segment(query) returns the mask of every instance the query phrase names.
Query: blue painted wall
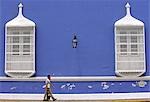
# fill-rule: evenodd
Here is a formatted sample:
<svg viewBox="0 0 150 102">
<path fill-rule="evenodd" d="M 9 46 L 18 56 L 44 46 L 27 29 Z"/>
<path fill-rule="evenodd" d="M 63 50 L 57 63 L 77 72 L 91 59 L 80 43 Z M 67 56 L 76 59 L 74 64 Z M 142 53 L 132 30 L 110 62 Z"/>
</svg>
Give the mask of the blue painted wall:
<svg viewBox="0 0 150 102">
<path fill-rule="evenodd" d="M 21 0 L 24 5 L 24 15 L 32 20 L 36 23 L 36 76 L 41 76 L 45 75 L 50 74 L 57 76 L 77 76 L 75 75 L 83 76 L 90 75 L 103 76 L 101 75 L 108 76 L 115 75 L 115 71 L 114 44 L 114 38 L 113 27 L 115 21 L 121 18 L 125 15 L 125 5 L 127 1 L 129 1 L 131 7 L 132 15 L 137 18 L 141 20 L 145 23 L 146 33 L 146 48 L 147 70 L 146 75 L 150 75 L 150 42 L 149 27 L 150 19 L 149 21 L 150 13 L 149 11 L 150 7 L 150 1 L 147 0 Z M 4 27 L 5 23 L 16 16 L 18 12 L 18 7 L 17 7 L 20 2 L 20 0 L 0 0 L 0 75 L 4 77 Z M 71 41 L 73 37 L 73 33 L 76 33 L 78 38 L 79 42 L 77 49 L 73 49 Z"/>
<path fill-rule="evenodd" d="M 108 76 L 115 75 L 115 68 L 114 64 L 115 60 L 114 55 L 114 39 L 113 26 L 115 21 L 121 18 L 125 15 L 125 5 L 127 1 L 130 3 L 131 7 L 132 15 L 137 18 L 141 20 L 145 23 L 146 34 L 146 49 L 147 71 L 145 75 L 150 75 L 150 38 L 149 29 L 150 19 L 149 21 L 150 13 L 149 11 L 150 7 L 150 1 L 148 0 L 21 0 L 24 4 L 24 15 L 32 20 L 36 23 L 36 76 L 44 76 L 48 74 L 51 74 L 55 76 L 77 76 L 75 75 L 84 76 L 90 75 L 103 76 Z M 57 82 L 53 82 L 54 86 L 53 91 L 55 93 L 103 93 L 138 92 L 150 92 L 150 83 L 148 80 L 144 87 L 139 87 L 138 84 L 139 81 L 125 82 L 120 82 Z M 18 8 L 17 6 L 20 2 L 20 0 L 4 0 L 0 0 L 0 76 L 4 76 L 4 27 L 5 23 L 16 16 L 18 12 Z M 44 89 L 41 89 L 45 82 L 0 82 L 0 93 L 44 93 Z M 73 37 L 73 33 L 76 33 L 79 41 L 78 49 L 73 49 L 71 41 Z"/>
</svg>

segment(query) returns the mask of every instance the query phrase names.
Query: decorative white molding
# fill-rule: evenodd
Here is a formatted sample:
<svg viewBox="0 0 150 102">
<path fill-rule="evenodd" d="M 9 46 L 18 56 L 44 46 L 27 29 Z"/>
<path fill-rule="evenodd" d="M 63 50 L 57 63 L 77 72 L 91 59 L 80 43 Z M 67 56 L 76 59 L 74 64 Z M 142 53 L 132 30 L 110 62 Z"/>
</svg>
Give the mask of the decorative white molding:
<svg viewBox="0 0 150 102">
<path fill-rule="evenodd" d="M 16 17 L 10 21 L 6 23 L 6 27 L 12 27 L 16 26 L 19 27 L 23 27 L 28 26 L 26 27 L 31 26 L 35 26 L 35 23 L 27 18 L 23 15 L 23 5 L 21 2 L 18 6 L 18 8 L 19 8 L 17 17 Z"/>
<path fill-rule="evenodd" d="M 131 76 L 131 77 L 135 76 L 139 76 L 143 75 L 146 71 L 146 67 L 145 50 L 145 38 L 144 23 L 141 21 L 132 16 L 130 10 L 130 6 L 128 2 L 125 7 L 126 7 L 126 15 L 122 18 L 115 22 L 114 27 L 115 27 L 114 29 L 115 37 L 114 35 L 115 43 L 115 71 L 116 75 L 124 77 L 125 76 Z M 135 41 L 132 41 L 133 39 L 134 36 Z M 137 35 L 134 35 L 135 34 Z"/>
<path fill-rule="evenodd" d="M 60 82 L 71 81 L 69 82 L 74 81 L 136 81 L 143 80 L 147 81 L 145 80 L 149 81 L 150 80 L 150 76 L 136 77 L 123 77 L 109 76 L 103 76 L 105 77 L 99 76 L 100 77 L 96 76 L 89 76 L 85 77 L 81 76 L 77 76 L 73 77 L 52 77 L 52 81 L 62 81 Z M 18 78 L 4 77 L 0 77 L 0 81 L 45 81 L 46 77 L 38 77 L 24 78 L 20 78 L 22 77 Z"/>
<path fill-rule="evenodd" d="M 122 18 L 119 20 L 115 22 L 115 26 L 144 26 L 144 23 L 136 18 L 132 16 L 131 12 L 130 8 L 131 9 L 130 5 L 128 2 L 125 7 L 126 7 L 126 15 Z"/>
<path fill-rule="evenodd" d="M 107 93 L 103 94 L 105 93 L 95 94 L 54 94 L 54 97 L 58 99 L 56 100 L 111 100 L 126 99 L 126 100 L 129 99 L 134 99 L 138 100 L 139 99 L 150 100 L 150 92 L 146 93 Z M 44 94 L 45 93 L 41 94 L 2 94 L 4 93 L 0 94 L 0 100 L 43 100 Z"/>
<path fill-rule="evenodd" d="M 30 77 L 34 75 L 36 71 L 35 66 L 35 28 L 36 24 L 32 21 L 24 16 L 23 13 L 23 5 L 21 2 L 18 6 L 18 14 L 16 17 L 5 24 L 5 74 L 12 77 Z M 16 42 L 15 43 L 15 39 L 17 38 Z M 25 40 L 26 38 L 27 40 L 27 41 Z"/>
</svg>

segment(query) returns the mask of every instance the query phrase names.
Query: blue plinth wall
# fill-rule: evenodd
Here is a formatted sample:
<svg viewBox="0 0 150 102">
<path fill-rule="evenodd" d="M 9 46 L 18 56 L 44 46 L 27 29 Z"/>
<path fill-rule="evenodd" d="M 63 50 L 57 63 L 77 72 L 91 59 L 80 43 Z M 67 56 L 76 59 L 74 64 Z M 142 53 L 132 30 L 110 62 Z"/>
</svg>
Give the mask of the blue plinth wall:
<svg viewBox="0 0 150 102">
<path fill-rule="evenodd" d="M 53 93 L 58 94 L 75 94 L 98 93 L 129 93 L 146 92 L 150 92 L 150 81 L 143 81 L 145 82 L 145 86 L 141 86 L 139 85 L 140 81 L 130 81 L 126 82 L 120 81 L 116 82 L 112 81 L 114 82 L 99 82 L 101 81 L 97 82 L 97 81 L 95 82 L 53 82 L 53 87 L 52 89 Z M 44 84 L 44 82 L 17 82 L 14 81 L 10 82 L 1 82 L 0 87 L 0 93 L 15 93 L 34 94 L 40 94 L 44 93 L 44 90 L 46 90 L 42 88 Z"/>
</svg>

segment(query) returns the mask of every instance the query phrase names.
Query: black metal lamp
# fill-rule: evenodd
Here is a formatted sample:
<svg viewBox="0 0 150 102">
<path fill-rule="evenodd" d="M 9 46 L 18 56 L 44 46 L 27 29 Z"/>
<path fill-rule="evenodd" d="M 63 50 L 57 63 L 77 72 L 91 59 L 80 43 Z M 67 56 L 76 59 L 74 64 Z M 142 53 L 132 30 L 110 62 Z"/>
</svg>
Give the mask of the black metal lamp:
<svg viewBox="0 0 150 102">
<path fill-rule="evenodd" d="M 77 48 L 77 42 L 78 44 L 77 37 L 75 34 L 72 41 L 72 44 L 73 48 Z"/>
</svg>

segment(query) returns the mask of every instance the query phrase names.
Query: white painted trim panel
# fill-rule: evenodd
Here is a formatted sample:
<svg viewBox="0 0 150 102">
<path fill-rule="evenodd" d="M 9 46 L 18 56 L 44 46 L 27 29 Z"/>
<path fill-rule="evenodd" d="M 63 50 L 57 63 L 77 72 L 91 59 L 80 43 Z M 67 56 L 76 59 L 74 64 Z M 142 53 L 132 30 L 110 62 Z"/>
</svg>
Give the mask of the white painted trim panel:
<svg viewBox="0 0 150 102">
<path fill-rule="evenodd" d="M 127 77 L 123 77 L 109 76 L 86 76 L 88 77 L 78 76 L 71 77 L 67 76 L 69 77 L 52 77 L 52 81 L 62 81 L 60 82 L 65 81 L 63 82 L 67 81 L 71 81 L 69 82 L 74 81 L 132 81 L 145 80 L 150 81 L 150 76 L 136 77 L 130 77 L 132 76 Z M 3 77 L 0 77 L 0 81 L 45 81 L 46 77 L 37 77 L 23 78 L 20 77 L 20 78 Z"/>
<path fill-rule="evenodd" d="M 54 97 L 58 99 L 56 100 L 110 100 L 125 99 L 137 99 L 135 100 L 139 99 L 150 100 L 150 92 L 146 93 L 116 93 L 110 94 L 112 93 L 103 94 L 105 93 L 95 94 L 54 94 Z M 0 94 L 0 100 L 43 100 L 44 94 Z"/>
</svg>

